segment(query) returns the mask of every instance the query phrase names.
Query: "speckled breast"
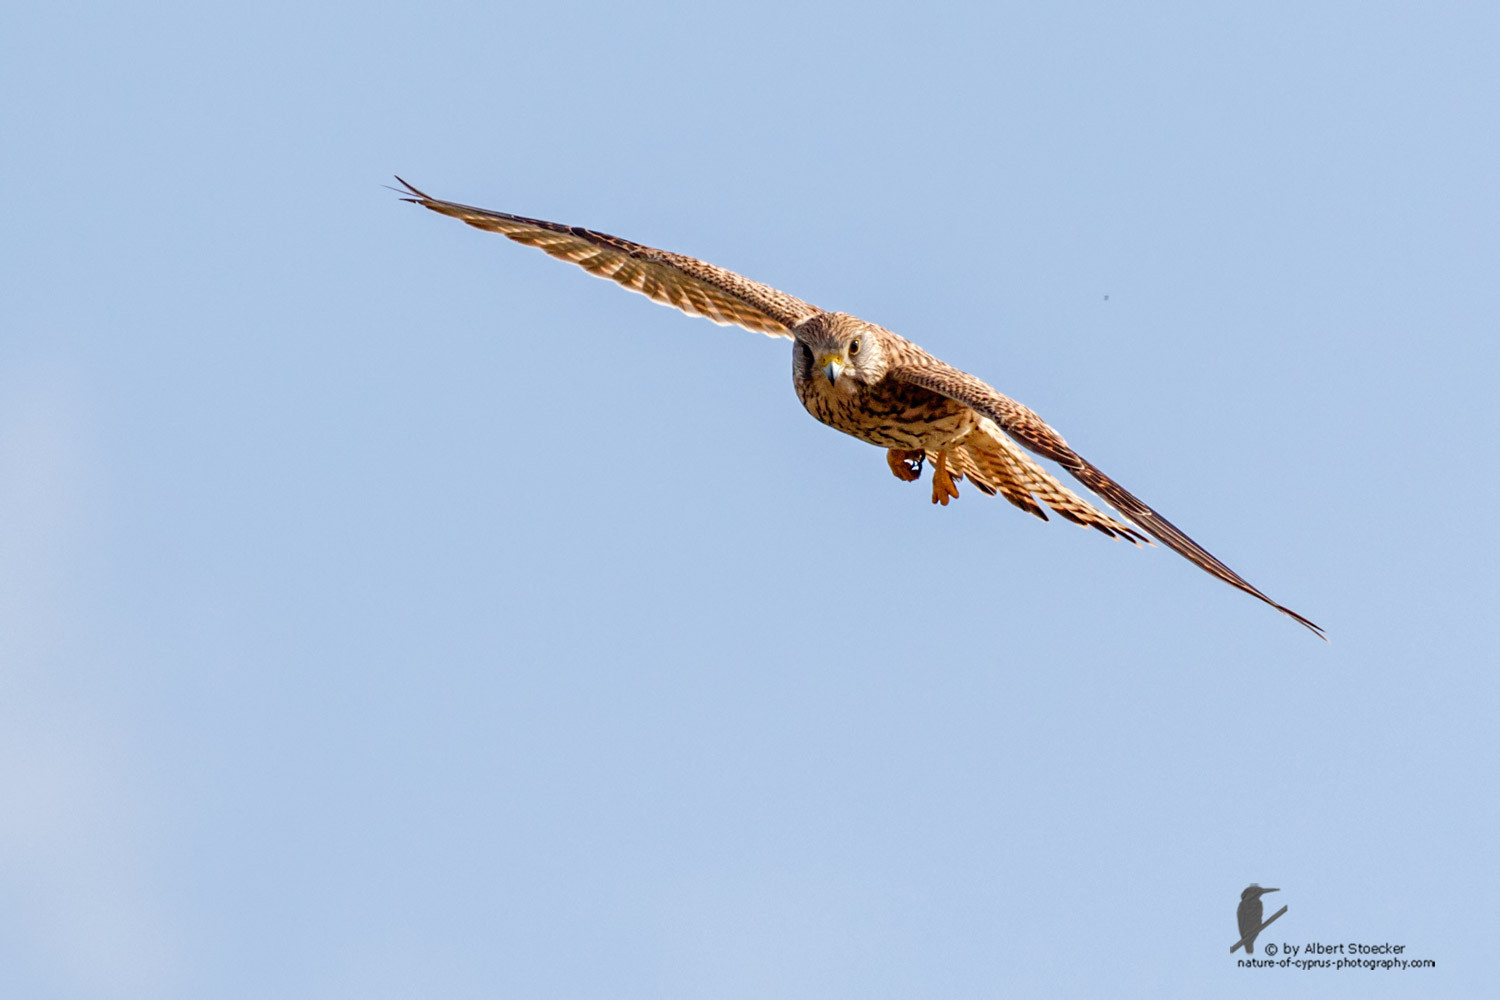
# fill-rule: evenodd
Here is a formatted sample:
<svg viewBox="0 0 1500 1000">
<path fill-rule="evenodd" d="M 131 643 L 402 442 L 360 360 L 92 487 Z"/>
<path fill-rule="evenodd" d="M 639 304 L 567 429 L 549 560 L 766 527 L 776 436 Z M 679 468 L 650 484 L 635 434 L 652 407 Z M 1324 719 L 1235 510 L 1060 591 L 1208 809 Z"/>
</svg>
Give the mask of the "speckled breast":
<svg viewBox="0 0 1500 1000">
<path fill-rule="evenodd" d="M 809 413 L 821 422 L 867 442 L 885 448 L 943 450 L 957 444 L 977 426 L 979 418 L 971 409 L 955 401 L 920 387 L 887 379 L 868 387 L 857 386 L 852 393 L 830 384 L 820 372 L 806 378 L 794 378 L 794 384 L 799 398 Z"/>
</svg>

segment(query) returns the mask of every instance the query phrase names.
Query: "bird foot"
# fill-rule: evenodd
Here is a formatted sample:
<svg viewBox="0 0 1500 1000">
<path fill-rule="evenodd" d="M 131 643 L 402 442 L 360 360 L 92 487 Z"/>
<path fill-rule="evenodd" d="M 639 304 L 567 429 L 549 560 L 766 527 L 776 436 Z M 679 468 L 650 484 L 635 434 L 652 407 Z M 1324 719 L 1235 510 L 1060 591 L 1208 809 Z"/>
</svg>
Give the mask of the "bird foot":
<svg viewBox="0 0 1500 1000">
<path fill-rule="evenodd" d="M 922 471 L 925 454 L 924 450 L 911 450 L 889 449 L 887 455 L 888 465 L 895 476 L 905 482 L 911 482 L 919 479 Z"/>
<path fill-rule="evenodd" d="M 951 499 L 957 499 L 959 495 L 955 482 L 946 469 L 947 452 L 939 452 L 934 465 L 932 491 L 932 503 L 946 506 Z"/>
</svg>

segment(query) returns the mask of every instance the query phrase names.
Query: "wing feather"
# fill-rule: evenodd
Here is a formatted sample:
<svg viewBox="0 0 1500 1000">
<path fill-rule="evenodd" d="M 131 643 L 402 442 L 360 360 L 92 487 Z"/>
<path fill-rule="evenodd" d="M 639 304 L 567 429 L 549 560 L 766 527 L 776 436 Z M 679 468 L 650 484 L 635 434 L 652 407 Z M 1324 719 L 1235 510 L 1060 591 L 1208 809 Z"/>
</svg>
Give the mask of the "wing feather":
<svg viewBox="0 0 1500 1000">
<path fill-rule="evenodd" d="M 1045 520 L 1047 516 L 1036 501 L 1040 501 L 1064 518 L 1079 525 L 1093 528 L 1110 537 L 1122 538 L 1134 544 L 1154 544 L 1145 535 L 1111 518 L 1065 486 L 1028 455 L 989 418 L 982 418 L 978 431 L 953 453 L 962 459 L 957 463 L 950 457 L 950 468 L 956 468 L 977 485 L 993 487 L 1015 505 Z"/>
<path fill-rule="evenodd" d="M 650 299 L 721 325 L 735 325 L 772 336 L 791 337 L 791 328 L 822 311 L 786 293 L 698 259 L 641 245 L 600 232 L 435 199 L 397 177 L 410 196 L 403 199 L 483 230 L 500 233 L 514 241 L 537 248 L 555 258 L 579 265 L 591 274 L 611 280 Z"/>
<path fill-rule="evenodd" d="M 1061 436 L 1030 409 L 995 390 L 984 381 L 928 355 L 920 360 L 897 365 L 886 376 L 921 387 L 958 401 L 996 422 L 1003 431 L 1028 449 L 1054 461 L 1148 534 L 1212 575 L 1274 607 L 1325 639 L 1322 629 L 1312 621 L 1268 597 L 1126 489 L 1076 453 Z"/>
</svg>

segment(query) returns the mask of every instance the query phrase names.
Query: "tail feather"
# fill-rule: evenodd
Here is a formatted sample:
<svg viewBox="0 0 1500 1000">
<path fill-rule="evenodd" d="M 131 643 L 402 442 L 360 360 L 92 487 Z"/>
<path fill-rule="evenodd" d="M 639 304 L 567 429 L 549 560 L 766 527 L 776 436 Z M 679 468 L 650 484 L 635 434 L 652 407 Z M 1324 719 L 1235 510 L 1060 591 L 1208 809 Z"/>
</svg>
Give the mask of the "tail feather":
<svg viewBox="0 0 1500 1000">
<path fill-rule="evenodd" d="M 1137 544 L 1153 544 L 1142 533 L 1112 518 L 1069 489 L 1039 465 L 991 421 L 986 418 L 964 443 L 949 451 L 948 470 L 956 477 L 960 474 L 988 494 L 999 493 L 1015 506 L 1044 520 L 1048 519 L 1043 505 L 1070 521 Z"/>
</svg>

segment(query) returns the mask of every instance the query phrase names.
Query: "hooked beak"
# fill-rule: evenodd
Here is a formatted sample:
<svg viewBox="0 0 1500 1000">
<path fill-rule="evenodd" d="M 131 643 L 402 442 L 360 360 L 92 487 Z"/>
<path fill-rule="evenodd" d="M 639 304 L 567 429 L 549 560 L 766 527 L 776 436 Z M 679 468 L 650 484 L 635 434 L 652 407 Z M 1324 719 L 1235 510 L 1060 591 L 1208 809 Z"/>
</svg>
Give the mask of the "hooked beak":
<svg viewBox="0 0 1500 1000">
<path fill-rule="evenodd" d="M 822 370 L 831 384 L 835 384 L 844 366 L 838 355 L 828 354 L 818 359 L 817 364 Z"/>
</svg>

